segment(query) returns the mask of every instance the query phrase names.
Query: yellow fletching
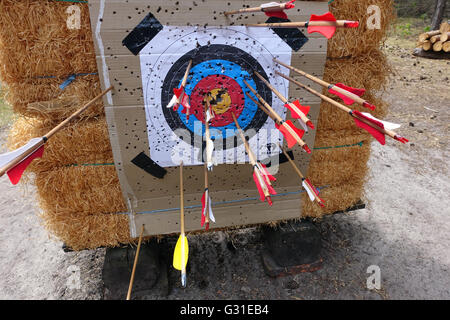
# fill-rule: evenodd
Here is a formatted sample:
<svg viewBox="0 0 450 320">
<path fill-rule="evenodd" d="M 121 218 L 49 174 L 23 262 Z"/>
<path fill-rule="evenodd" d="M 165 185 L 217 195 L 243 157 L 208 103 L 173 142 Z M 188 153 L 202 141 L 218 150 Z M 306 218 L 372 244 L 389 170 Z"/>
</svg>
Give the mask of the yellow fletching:
<svg viewBox="0 0 450 320">
<path fill-rule="evenodd" d="M 178 270 L 180 270 L 185 269 L 187 264 L 189 251 L 188 241 L 186 237 L 187 236 L 181 235 L 180 236 L 176 244 L 176 245 L 173 258 L 173 267 Z"/>
</svg>

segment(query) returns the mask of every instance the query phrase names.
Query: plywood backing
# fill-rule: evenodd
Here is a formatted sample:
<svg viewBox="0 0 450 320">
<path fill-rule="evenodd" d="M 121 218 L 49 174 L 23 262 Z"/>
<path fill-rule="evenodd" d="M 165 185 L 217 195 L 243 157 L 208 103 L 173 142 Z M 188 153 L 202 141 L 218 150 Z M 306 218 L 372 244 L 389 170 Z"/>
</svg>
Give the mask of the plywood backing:
<svg viewBox="0 0 450 320">
<path fill-rule="evenodd" d="M 179 232 L 179 170 L 175 168 L 167 168 L 168 172 L 164 179 L 157 179 L 132 164 L 131 160 L 143 150 L 150 156 L 142 88 L 139 57 L 135 56 L 122 44 L 122 40 L 149 12 L 153 13 L 163 25 L 172 25 L 225 26 L 235 24 L 265 22 L 268 18 L 262 13 L 226 18 L 221 12 L 246 6 L 258 6 L 262 1 L 214 0 L 195 1 L 155 0 L 151 1 L 135 0 L 94 0 L 89 2 L 91 20 L 100 78 L 104 89 L 105 85 L 104 73 L 108 73 L 110 81 L 115 88 L 111 102 L 105 97 L 106 114 L 115 163 L 124 197 L 129 206 L 131 235 L 135 236 L 141 225 L 145 223 L 147 235 Z M 260 223 L 299 217 L 301 207 L 299 193 L 301 189 L 300 182 L 289 164 L 282 164 L 276 176 L 277 180 L 274 185 L 280 196 L 274 198 L 273 207 L 256 199 L 257 191 L 252 178 L 252 167 L 248 164 L 218 165 L 209 176 L 210 190 L 217 222 L 210 227 L 217 228 Z M 326 58 L 327 42 L 321 35 L 302 32 L 310 39 L 299 52 L 293 52 L 292 65 L 322 78 Z M 186 231 L 200 229 L 200 201 L 203 191 L 203 166 L 192 166 L 185 169 L 185 206 L 196 206 L 186 211 Z M 291 21 L 307 21 L 311 14 L 322 14 L 328 10 L 326 2 L 305 2 L 297 1 L 295 9 L 288 11 Z M 289 96 L 311 106 L 310 118 L 316 123 L 319 114 L 320 100 L 291 85 L 289 89 Z M 294 150 L 295 160 L 303 172 L 307 172 L 309 156 L 297 146 Z M 304 136 L 304 140 L 312 149 L 314 145 L 315 129 Z M 291 73 L 290 75 L 320 91 L 317 86 Z M 99 38 L 101 38 L 104 52 L 104 58 L 100 53 Z M 99 21 L 99 12 L 103 14 Z"/>
</svg>

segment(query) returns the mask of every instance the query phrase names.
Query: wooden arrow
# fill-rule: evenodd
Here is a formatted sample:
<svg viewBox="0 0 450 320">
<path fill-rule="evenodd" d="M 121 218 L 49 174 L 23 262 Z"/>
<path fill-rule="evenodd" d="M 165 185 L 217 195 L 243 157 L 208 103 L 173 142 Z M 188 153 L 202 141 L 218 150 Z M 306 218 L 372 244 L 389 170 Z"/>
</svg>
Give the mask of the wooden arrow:
<svg viewBox="0 0 450 320">
<path fill-rule="evenodd" d="M 224 12 L 225 17 L 226 16 L 234 14 L 241 14 L 259 12 L 277 12 L 292 8 L 296 5 L 292 4 L 296 1 L 295 0 L 284 3 L 278 3 L 274 2 L 263 4 L 262 5 L 258 7 L 246 8 L 232 11 Z"/>
<path fill-rule="evenodd" d="M 188 241 L 185 235 L 184 212 L 184 197 L 183 174 L 183 164 L 181 161 L 180 168 L 180 225 L 181 231 L 180 236 L 176 244 L 174 252 L 173 260 L 173 264 L 174 268 L 181 271 L 181 283 L 183 287 L 186 287 L 186 267 L 188 260 L 188 256 L 189 250 Z"/>
<path fill-rule="evenodd" d="M 314 130 L 314 126 L 311 120 L 307 118 L 305 112 L 301 111 L 297 104 L 291 103 L 274 87 L 261 75 L 256 71 L 253 71 L 254 73 L 276 96 L 284 103 L 287 108 L 291 110 L 291 114 L 293 118 L 296 118 L 301 120 L 301 124 L 304 128 L 306 132 L 307 130 L 307 126 Z"/>
<path fill-rule="evenodd" d="M 286 64 L 274 58 L 273 61 L 311 80 L 328 89 L 329 92 L 333 94 L 338 95 L 347 105 L 351 105 L 355 102 L 362 106 L 372 110 L 376 107 L 360 97 L 366 91 L 363 89 L 352 88 L 341 84 L 331 84 L 301 70 L 292 66 Z"/>
<path fill-rule="evenodd" d="M 182 104 L 185 103 L 186 99 L 185 94 L 185 88 L 190 70 L 192 66 L 192 60 L 190 60 L 187 67 L 180 87 L 178 88 L 174 88 L 174 94 L 167 106 L 167 108 L 171 108 L 173 105 L 175 112 L 178 108 L 179 104 L 180 104 L 184 105 L 186 116 L 188 120 L 189 118 L 190 107 Z"/>
<path fill-rule="evenodd" d="M 276 180 L 273 176 L 269 174 L 265 166 L 261 163 L 256 160 L 256 157 L 251 149 L 239 124 L 233 112 L 232 117 L 240 135 L 242 141 L 243 141 L 245 149 L 249 157 L 249 161 L 253 167 L 253 176 L 255 183 L 257 186 L 261 201 L 267 200 L 270 205 L 272 205 L 271 194 L 276 194 L 276 193 L 271 184 L 271 182 Z"/>
<path fill-rule="evenodd" d="M 387 135 L 392 138 L 403 143 L 409 142 L 407 139 L 399 135 L 393 131 L 384 127 L 384 123 L 389 124 L 373 117 L 368 114 L 364 114 L 356 110 L 353 110 L 330 98 L 299 82 L 275 70 L 275 73 L 304 89 L 326 101 L 352 116 L 355 120 L 356 125 L 368 131 L 375 138 L 382 144 L 384 144 L 384 135 Z"/>
<path fill-rule="evenodd" d="M 285 121 L 281 118 L 265 100 L 257 92 L 246 80 L 243 80 L 246 85 L 259 100 L 267 111 L 271 114 L 271 118 L 275 120 L 275 121 L 279 126 L 279 128 L 283 127 L 283 130 L 279 129 L 283 134 L 288 142 L 290 148 L 292 146 L 292 142 L 287 135 L 290 135 L 302 148 L 304 150 L 308 153 L 311 153 L 311 151 L 305 142 L 301 139 L 303 134 L 303 130 L 297 129 L 289 120 Z"/>
<path fill-rule="evenodd" d="M 310 20 L 306 22 L 289 22 L 271 23 L 249 24 L 245 25 L 248 27 L 258 27 L 281 28 L 294 28 L 307 27 L 308 33 L 316 32 L 320 33 L 329 39 L 333 36 L 337 28 L 355 28 L 359 26 L 359 21 L 337 20 L 331 12 L 328 12 L 320 16 L 316 15 L 311 15 Z"/>
<path fill-rule="evenodd" d="M 313 199 L 322 207 L 324 207 L 324 203 L 322 199 L 319 197 L 318 193 L 317 188 L 314 187 L 310 181 L 310 180 L 304 177 L 300 170 L 286 151 L 281 145 L 282 144 L 278 144 L 279 147 L 282 151 L 300 178 L 301 179 L 303 188 L 306 190 L 311 200 L 312 199 Z"/>
<path fill-rule="evenodd" d="M 26 145 L 14 151 L 0 155 L 0 177 L 7 173 L 12 183 L 17 185 L 24 171 L 34 158 L 42 156 L 44 149 L 44 144 L 53 136 L 69 124 L 72 120 L 76 118 L 85 111 L 108 92 L 114 88 L 111 86 L 91 100 L 78 110 L 47 133 L 43 137 L 31 139 Z"/>
<path fill-rule="evenodd" d="M 136 252 L 130 281 L 126 300 L 130 300 L 131 298 L 131 294 L 133 286 L 135 276 L 135 272 L 139 256 L 141 246 L 144 230 L 145 225 L 142 225 L 140 236 L 139 235 L 139 240 Z"/>
</svg>

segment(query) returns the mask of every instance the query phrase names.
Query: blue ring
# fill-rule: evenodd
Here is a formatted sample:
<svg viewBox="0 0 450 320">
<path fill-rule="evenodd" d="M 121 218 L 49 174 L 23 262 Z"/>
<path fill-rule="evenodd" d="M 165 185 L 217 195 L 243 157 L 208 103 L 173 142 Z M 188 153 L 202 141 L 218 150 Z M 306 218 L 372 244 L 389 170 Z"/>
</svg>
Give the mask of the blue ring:
<svg viewBox="0 0 450 320">
<path fill-rule="evenodd" d="M 190 96 L 195 87 L 202 79 L 212 75 L 225 75 L 235 80 L 239 85 L 243 92 L 245 100 L 245 105 L 241 114 L 237 120 L 241 128 L 244 129 L 250 124 L 258 109 L 258 107 L 251 99 L 247 97 L 246 92 L 256 98 L 243 82 L 244 78 L 253 88 L 256 88 L 256 84 L 247 71 L 243 70 L 239 65 L 229 61 L 220 59 L 214 59 L 195 65 L 191 70 L 192 76 L 189 77 L 185 89 L 186 94 Z M 179 118 L 190 131 L 198 135 L 203 136 L 205 129 L 205 125 L 192 114 L 189 122 L 187 122 L 186 115 L 181 112 L 182 107 L 178 109 Z M 213 131 L 217 130 L 223 139 L 228 138 L 232 132 L 235 137 L 237 128 L 234 122 L 222 127 L 211 127 L 211 138 L 216 138 Z M 202 127 L 197 123 L 196 125 L 195 122 L 200 122 Z M 179 85 L 181 85 L 182 80 L 181 78 Z M 201 132 L 199 131 L 201 127 Z"/>
</svg>

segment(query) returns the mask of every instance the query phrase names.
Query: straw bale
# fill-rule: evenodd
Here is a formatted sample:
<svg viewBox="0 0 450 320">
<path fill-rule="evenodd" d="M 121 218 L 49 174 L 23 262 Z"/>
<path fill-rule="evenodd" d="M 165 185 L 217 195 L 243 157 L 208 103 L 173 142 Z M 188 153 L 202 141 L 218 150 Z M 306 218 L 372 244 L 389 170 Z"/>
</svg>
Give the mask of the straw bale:
<svg viewBox="0 0 450 320">
<path fill-rule="evenodd" d="M 395 16 L 393 4 L 393 0 L 372 0 L 368 1 L 356 0 L 347 0 L 345 1 L 334 1 L 330 6 L 330 11 L 334 14 L 337 19 L 354 20 L 359 20 L 360 24 L 358 28 L 350 29 L 343 29 L 337 30 L 333 38 L 328 41 L 328 49 L 327 53 L 328 57 L 339 57 L 358 56 L 379 48 L 384 41 L 389 27 Z M 374 5 L 380 8 L 380 29 L 368 29 L 367 21 L 374 13 L 368 14 L 368 9 L 369 5 Z"/>
<path fill-rule="evenodd" d="M 359 179 L 350 184 L 347 183 L 335 186 L 327 187 L 321 190 L 320 195 L 324 201 L 326 206 L 322 208 L 315 203 L 311 202 L 306 194 L 301 194 L 302 208 L 302 217 L 307 217 L 320 218 L 325 215 L 340 211 L 345 210 L 354 205 L 361 199 L 363 193 L 364 179 Z"/>
<path fill-rule="evenodd" d="M 100 84 L 98 75 L 87 75 L 78 77 L 63 90 L 58 87 L 65 79 L 54 78 L 48 79 L 36 79 L 24 82 L 14 82 L 9 84 L 6 92 L 5 99 L 12 107 L 14 112 L 30 117 L 37 117 L 43 120 L 55 123 L 65 119 L 82 106 L 95 97 L 101 92 Z M 101 100 L 94 104 L 79 117 L 84 118 L 90 118 L 104 115 L 104 108 Z"/>
<path fill-rule="evenodd" d="M 34 160 L 28 168 L 26 172 L 33 172 L 37 173 L 52 170 L 55 168 L 75 164 L 87 164 L 114 163 L 108 132 L 107 124 L 105 118 L 101 117 L 92 121 L 73 122 L 46 142 L 44 154 L 42 158 Z M 23 145 L 32 138 L 42 136 L 52 129 L 52 126 L 46 126 L 39 119 L 21 117 L 15 122 L 10 131 L 8 139 L 8 146 L 11 151 Z"/>
<path fill-rule="evenodd" d="M 1 0 L 0 5 L 0 80 L 7 84 L 25 81 L 38 77 L 47 76 L 65 77 L 71 74 L 96 72 L 97 68 L 90 24 L 88 5 L 84 3 L 76 3 L 81 10 L 81 24 L 80 29 L 68 29 L 67 24 L 68 15 L 65 10 L 74 3 L 43 0 Z"/>
<path fill-rule="evenodd" d="M 44 216 L 48 212 L 57 212 L 63 216 L 76 213 L 79 218 L 94 215 L 101 215 L 107 213 L 125 212 L 127 209 L 123 199 L 119 182 L 116 171 L 115 166 L 111 165 L 103 165 L 101 166 L 80 166 L 56 168 L 50 171 L 37 173 L 35 177 L 35 183 L 41 207 L 44 212 Z"/>
<path fill-rule="evenodd" d="M 103 246 L 113 247 L 132 242 L 134 240 L 130 237 L 129 230 L 128 214 L 109 214 L 85 216 L 80 216 L 77 212 L 71 213 L 67 213 L 57 210 L 53 211 L 50 209 L 41 215 L 45 226 L 49 232 L 59 240 L 64 242 L 67 246 L 74 250 L 93 249 Z"/>
</svg>

